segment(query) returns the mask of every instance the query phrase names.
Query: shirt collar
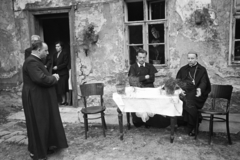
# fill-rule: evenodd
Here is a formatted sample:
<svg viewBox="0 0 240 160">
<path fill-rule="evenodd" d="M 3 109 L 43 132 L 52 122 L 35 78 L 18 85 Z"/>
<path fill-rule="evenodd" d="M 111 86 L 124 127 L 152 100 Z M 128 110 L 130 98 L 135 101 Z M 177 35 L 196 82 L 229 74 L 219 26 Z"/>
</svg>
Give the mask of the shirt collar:
<svg viewBox="0 0 240 160">
<path fill-rule="evenodd" d="M 198 63 L 198 61 L 196 64 L 192 65 L 193 66 L 187 65 L 190 67 L 196 67 Z"/>
<path fill-rule="evenodd" d="M 40 59 L 41 59 L 38 55 L 31 53 L 31 55 L 32 55 Z"/>
<path fill-rule="evenodd" d="M 137 63 L 139 68 L 141 65 L 138 61 Z M 143 67 L 145 67 L 145 63 L 143 63 Z"/>
</svg>

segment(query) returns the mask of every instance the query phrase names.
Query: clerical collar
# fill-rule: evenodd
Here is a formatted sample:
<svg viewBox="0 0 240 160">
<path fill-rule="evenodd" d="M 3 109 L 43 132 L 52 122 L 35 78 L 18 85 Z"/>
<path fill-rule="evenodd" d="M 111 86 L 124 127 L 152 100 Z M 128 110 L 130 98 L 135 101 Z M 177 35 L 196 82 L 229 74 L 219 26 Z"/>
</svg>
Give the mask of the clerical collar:
<svg viewBox="0 0 240 160">
<path fill-rule="evenodd" d="M 189 67 L 196 67 L 198 63 L 197 61 L 197 63 L 191 66 L 189 64 Z"/>
<path fill-rule="evenodd" d="M 41 59 L 39 56 L 33 53 L 30 54 L 32 55 L 40 59 Z"/>
<path fill-rule="evenodd" d="M 138 61 L 137 63 L 139 67 L 141 66 L 145 67 L 145 63 L 144 63 L 141 65 Z"/>
</svg>

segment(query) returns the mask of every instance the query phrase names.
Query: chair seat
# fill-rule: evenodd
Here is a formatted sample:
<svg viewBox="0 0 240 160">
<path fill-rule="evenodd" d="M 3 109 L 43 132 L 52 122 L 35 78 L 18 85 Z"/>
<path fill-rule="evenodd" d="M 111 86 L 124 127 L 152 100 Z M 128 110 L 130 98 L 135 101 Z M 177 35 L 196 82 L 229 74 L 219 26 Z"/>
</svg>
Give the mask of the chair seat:
<svg viewBox="0 0 240 160">
<path fill-rule="evenodd" d="M 225 115 L 228 114 L 224 111 L 208 110 L 198 110 L 199 112 L 208 114 L 217 115 Z"/>
<path fill-rule="evenodd" d="M 91 114 L 102 113 L 100 112 L 105 111 L 106 108 L 104 107 L 106 106 L 90 106 L 92 107 L 82 108 L 81 112 L 84 114 Z"/>
</svg>

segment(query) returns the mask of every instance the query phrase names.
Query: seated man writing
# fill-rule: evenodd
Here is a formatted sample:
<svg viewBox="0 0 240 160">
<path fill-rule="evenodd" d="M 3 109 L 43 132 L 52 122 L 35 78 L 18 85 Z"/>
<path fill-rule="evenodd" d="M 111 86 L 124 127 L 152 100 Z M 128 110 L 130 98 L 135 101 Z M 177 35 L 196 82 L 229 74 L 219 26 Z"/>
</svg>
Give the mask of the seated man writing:
<svg viewBox="0 0 240 160">
<path fill-rule="evenodd" d="M 137 77 L 138 77 L 139 85 L 138 87 L 141 87 L 145 88 L 149 87 L 153 88 L 154 87 L 155 75 L 157 72 L 156 68 L 151 64 L 145 62 L 146 60 L 147 52 L 141 48 L 139 48 L 135 51 L 137 51 L 137 55 L 136 58 L 137 62 L 135 64 L 131 65 L 128 75 L 128 76 Z M 142 119 L 136 116 L 136 113 L 132 113 L 132 118 L 133 124 L 137 127 L 141 127 L 139 126 L 145 125 L 146 127 L 150 126 L 161 127 L 165 127 L 169 125 L 170 123 L 169 119 L 165 120 L 166 119 L 165 118 L 159 115 L 155 115 L 154 117 L 150 117 L 148 121 L 147 120 L 145 124 L 142 120 Z M 162 121 L 163 126 L 160 124 Z M 164 119 L 164 120 L 160 120 L 160 119 Z"/>
<path fill-rule="evenodd" d="M 208 74 L 206 70 L 203 66 L 198 63 L 198 55 L 195 51 L 190 51 L 188 54 L 188 64 L 182 67 L 178 72 L 176 78 L 186 82 L 186 87 L 182 88 L 184 90 L 182 94 L 184 96 L 183 99 L 183 121 L 187 124 L 188 130 L 188 135 L 190 136 L 194 136 L 194 129 L 196 125 L 197 111 L 199 109 L 203 108 L 205 102 L 211 90 L 211 85 L 209 79 Z"/>
</svg>

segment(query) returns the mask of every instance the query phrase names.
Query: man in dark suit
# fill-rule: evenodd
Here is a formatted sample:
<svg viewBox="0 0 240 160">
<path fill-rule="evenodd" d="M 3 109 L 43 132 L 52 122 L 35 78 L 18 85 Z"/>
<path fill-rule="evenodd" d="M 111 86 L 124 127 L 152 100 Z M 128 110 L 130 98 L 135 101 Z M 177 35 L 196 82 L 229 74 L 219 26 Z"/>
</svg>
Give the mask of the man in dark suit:
<svg viewBox="0 0 240 160">
<path fill-rule="evenodd" d="M 66 137 L 62 123 L 59 111 L 57 97 L 55 87 L 59 79 L 59 75 L 55 74 L 51 75 L 47 70 L 41 60 L 47 56 L 48 52 L 48 45 L 40 41 L 38 41 L 32 44 L 32 52 L 30 56 L 26 59 L 23 65 L 23 79 L 22 100 L 26 121 L 28 140 L 28 149 L 30 153 L 30 157 L 33 159 L 46 159 L 48 150 L 54 146 L 59 149 L 68 147 Z"/>
<path fill-rule="evenodd" d="M 146 61 L 147 52 L 141 48 L 136 49 L 137 55 L 136 57 L 137 61 L 135 64 L 131 65 L 128 75 L 129 76 L 138 77 L 139 83 L 140 83 L 140 87 L 145 87 L 143 88 L 150 87 L 154 87 L 155 75 L 157 72 L 156 68 L 152 65 L 152 64 L 144 62 Z M 132 113 L 132 118 L 133 124 L 137 127 L 144 125 L 147 127 L 151 126 L 154 127 L 158 127 L 160 128 L 168 126 L 170 123 L 169 119 L 167 119 L 159 115 L 155 115 L 154 117 L 149 117 L 149 120 L 145 123 L 143 122 L 141 118 L 137 117 L 135 113 Z"/>
<path fill-rule="evenodd" d="M 25 51 L 25 61 L 27 58 L 28 57 L 31 55 L 32 49 L 32 44 L 35 43 L 35 42 L 40 40 L 40 36 L 36 35 L 32 35 L 31 38 L 31 47 L 27 48 Z"/>
<path fill-rule="evenodd" d="M 195 136 L 194 129 L 196 125 L 197 110 L 203 108 L 203 106 L 211 90 L 211 86 L 206 68 L 199 64 L 197 60 L 198 59 L 198 55 L 195 51 L 190 51 L 188 54 L 188 64 L 182 67 L 178 72 L 176 78 L 181 80 L 186 83 L 186 87 L 181 89 L 183 89 L 184 90 L 182 94 L 184 97 L 182 98 L 183 102 L 183 122 L 184 120 L 188 127 L 188 135 L 191 136 Z"/>
</svg>

